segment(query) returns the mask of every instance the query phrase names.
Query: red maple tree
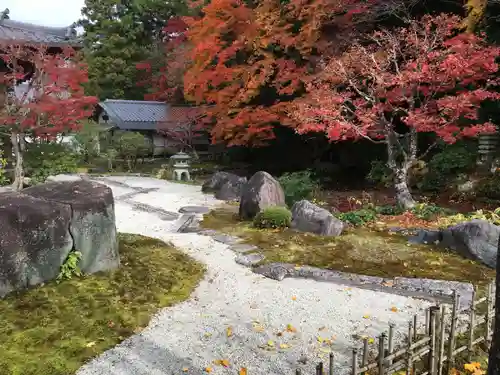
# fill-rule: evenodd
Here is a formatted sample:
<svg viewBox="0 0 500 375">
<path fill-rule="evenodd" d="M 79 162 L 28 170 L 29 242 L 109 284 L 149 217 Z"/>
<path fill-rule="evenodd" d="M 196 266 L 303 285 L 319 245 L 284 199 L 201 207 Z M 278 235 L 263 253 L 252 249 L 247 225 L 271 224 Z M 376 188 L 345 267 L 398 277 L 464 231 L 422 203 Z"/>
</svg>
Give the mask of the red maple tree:
<svg viewBox="0 0 500 375">
<path fill-rule="evenodd" d="M 500 48 L 486 44 L 483 36 L 459 32 L 461 21 L 457 16 L 443 14 L 435 17 L 427 15 L 420 20 L 408 20 L 406 27 L 391 30 L 383 29 L 357 41 L 343 54 L 326 59 L 321 64 L 322 70 L 307 83 L 308 96 L 296 101 L 289 113 L 298 123 L 297 133 L 324 132 L 332 142 L 353 139 L 365 139 L 387 145 L 387 164 L 393 173 L 397 199 L 401 205 L 408 208 L 415 204 L 407 184 L 409 168 L 428 150 L 419 153 L 417 145 L 418 132 L 431 132 L 450 144 L 460 138 L 496 131 L 494 124 L 480 121 L 478 117 L 478 109 L 483 101 L 500 99 L 500 94 L 493 89 L 498 82 L 493 78 L 498 69 L 496 59 L 500 54 Z"/>
<path fill-rule="evenodd" d="M 87 119 L 93 112 L 94 107 L 98 98 L 85 95 L 83 85 L 88 79 L 86 65 L 80 61 L 75 51 L 69 47 L 56 54 L 49 53 L 48 48 L 43 46 L 3 42 L 0 45 L 0 58 L 8 70 L 0 78 L 0 87 L 5 96 L 3 106 L 0 110 L 0 119 L 1 131 L 5 134 L 9 134 L 15 156 L 15 174 L 14 189 L 18 190 L 22 189 L 24 173 L 23 164 L 23 152 L 25 148 L 25 139 L 26 135 L 38 137 L 54 137 L 64 132 L 78 130 L 81 125 L 81 120 Z M 26 82 L 25 89 L 21 92 L 16 92 L 15 87 L 22 82 Z"/>
<path fill-rule="evenodd" d="M 167 47 L 167 64 L 151 81 L 156 89 L 153 98 L 168 100 L 175 85 L 173 79 L 179 70 L 184 70 L 183 83 L 184 96 L 189 101 L 205 106 L 206 120 L 211 122 L 205 125 L 211 132 L 213 142 L 222 141 L 230 145 L 259 145 L 274 137 L 274 126 L 280 123 L 285 124 L 291 121 L 285 110 L 295 97 L 303 92 L 303 79 L 307 74 L 310 66 L 327 44 L 322 28 L 335 23 L 336 36 L 343 34 L 338 30 L 349 26 L 349 22 L 355 14 L 363 13 L 374 0 L 369 0 L 363 3 L 355 0 L 313 0 L 306 3 L 301 0 L 282 2 L 274 0 L 264 0 L 253 4 L 239 0 L 214 0 L 199 9 L 199 16 L 172 20 L 166 31 Z M 153 61 L 138 66 L 149 72 L 155 72 Z"/>
</svg>

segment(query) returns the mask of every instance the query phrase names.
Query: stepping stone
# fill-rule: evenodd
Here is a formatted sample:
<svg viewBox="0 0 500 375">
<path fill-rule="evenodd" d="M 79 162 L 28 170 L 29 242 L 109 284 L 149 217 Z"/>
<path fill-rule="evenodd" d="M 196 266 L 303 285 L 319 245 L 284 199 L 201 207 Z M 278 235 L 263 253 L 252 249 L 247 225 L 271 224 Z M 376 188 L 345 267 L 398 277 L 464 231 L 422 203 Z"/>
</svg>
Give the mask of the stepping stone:
<svg viewBox="0 0 500 375">
<path fill-rule="evenodd" d="M 265 259 L 264 255 L 256 253 L 257 254 L 240 255 L 236 257 L 235 262 L 241 265 L 248 267 L 250 267 L 256 264 Z"/>
<path fill-rule="evenodd" d="M 198 232 L 199 235 L 208 236 L 215 236 L 219 233 L 217 231 L 210 229 L 206 229 Z"/>
<path fill-rule="evenodd" d="M 210 212 L 210 210 L 208 207 L 198 206 L 183 206 L 185 207 L 181 207 L 178 212 L 181 213 L 200 214 L 206 214 Z"/>
<path fill-rule="evenodd" d="M 258 248 L 258 247 L 253 245 L 247 244 L 235 244 L 230 247 L 230 251 L 231 250 L 235 252 L 243 254 L 251 251 L 259 249 Z"/>
<path fill-rule="evenodd" d="M 240 238 L 223 234 L 219 234 L 219 235 L 212 236 L 215 241 L 223 243 L 229 245 L 234 245 L 240 243 L 242 240 Z"/>
</svg>

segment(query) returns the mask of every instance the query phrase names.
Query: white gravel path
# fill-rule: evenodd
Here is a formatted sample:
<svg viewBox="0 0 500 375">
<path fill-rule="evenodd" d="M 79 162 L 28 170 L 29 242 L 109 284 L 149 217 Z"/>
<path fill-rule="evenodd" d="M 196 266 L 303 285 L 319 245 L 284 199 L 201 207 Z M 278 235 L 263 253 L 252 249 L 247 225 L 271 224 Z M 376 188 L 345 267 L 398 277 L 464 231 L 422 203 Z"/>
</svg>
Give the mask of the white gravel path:
<svg viewBox="0 0 500 375">
<path fill-rule="evenodd" d="M 234 262 L 235 255 L 227 246 L 202 235 L 170 233 L 172 222 L 161 221 L 155 214 L 134 210 L 131 205 L 118 199 L 116 203 L 117 226 L 119 231 L 146 235 L 170 242 L 207 266 L 207 274 L 189 300 L 173 307 L 160 310 L 146 329 L 88 363 L 79 370 L 77 375 L 119 375 L 203 374 L 206 367 L 212 367 L 212 374 L 237 374 L 240 367 L 247 367 L 249 375 L 293 374 L 301 357 L 308 358 L 307 365 L 300 364 L 304 374 L 314 374 L 313 367 L 319 360 L 328 358 L 328 346 L 322 346 L 316 338 L 334 338 L 332 348 L 335 354 L 337 374 L 347 373 L 351 347 L 355 344 L 352 334 L 375 336 L 387 329 L 389 321 L 393 321 L 401 332 L 406 332 L 409 319 L 416 313 L 421 314 L 423 309 L 429 306 L 428 302 L 390 294 L 307 280 L 289 279 L 279 282 L 265 278 Z M 192 204 L 214 206 L 221 202 L 202 194 L 199 187 L 172 183 L 141 177 L 112 177 L 112 179 L 135 187 L 158 188 L 158 191 L 138 195 L 130 200 L 176 212 L 181 206 Z M 297 333 L 284 332 L 280 337 L 275 334 L 285 330 L 288 323 L 297 328 Z M 228 368 L 214 365 L 212 361 L 226 359 L 231 363 Z M 125 188 L 110 186 L 122 195 Z M 227 337 L 228 326 L 233 331 L 232 337 Z M 269 339 L 279 349 L 268 347 Z M 290 348 L 280 349 L 279 344 L 287 344 Z M 396 307 L 398 311 L 392 312 L 391 307 Z"/>
</svg>

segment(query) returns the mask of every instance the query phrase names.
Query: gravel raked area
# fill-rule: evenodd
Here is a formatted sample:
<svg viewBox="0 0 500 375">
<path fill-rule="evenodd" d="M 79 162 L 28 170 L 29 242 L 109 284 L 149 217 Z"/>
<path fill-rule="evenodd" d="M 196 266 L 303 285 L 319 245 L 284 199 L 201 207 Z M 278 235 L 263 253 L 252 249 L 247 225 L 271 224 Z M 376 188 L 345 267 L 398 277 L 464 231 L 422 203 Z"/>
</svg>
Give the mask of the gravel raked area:
<svg viewBox="0 0 500 375">
<path fill-rule="evenodd" d="M 310 280 L 288 279 L 278 282 L 253 273 L 247 268 L 235 263 L 236 254 L 229 250 L 228 246 L 198 234 L 179 234 L 170 232 L 173 222 L 162 221 L 153 213 L 133 209 L 133 201 L 176 213 L 180 207 L 190 205 L 214 206 L 221 203 L 210 196 L 202 194 L 200 187 L 174 183 L 141 177 L 108 177 L 134 187 L 158 188 L 157 191 L 138 195 L 124 201 L 115 201 L 118 231 L 140 234 L 168 241 L 208 266 L 206 276 L 189 300 L 173 307 L 160 310 L 145 330 L 98 357 L 81 368 L 77 375 L 111 374 L 116 375 L 205 374 L 208 366 L 213 374 L 237 374 L 240 368 L 246 367 L 249 375 L 292 374 L 299 365 L 305 374 L 314 374 L 313 368 L 319 360 L 328 358 L 328 346 L 320 343 L 321 338 L 331 339 L 337 374 L 348 373 L 352 345 L 361 343 L 353 335 L 374 337 L 388 328 L 388 322 L 393 321 L 401 332 L 406 332 L 408 320 L 416 313 L 421 314 L 423 309 L 429 306 L 429 302 L 406 297 Z M 228 360 L 229 367 L 214 365 L 215 360 Z M 287 324 L 293 332 L 286 332 Z M 123 193 L 123 184 L 119 189 Z"/>
</svg>

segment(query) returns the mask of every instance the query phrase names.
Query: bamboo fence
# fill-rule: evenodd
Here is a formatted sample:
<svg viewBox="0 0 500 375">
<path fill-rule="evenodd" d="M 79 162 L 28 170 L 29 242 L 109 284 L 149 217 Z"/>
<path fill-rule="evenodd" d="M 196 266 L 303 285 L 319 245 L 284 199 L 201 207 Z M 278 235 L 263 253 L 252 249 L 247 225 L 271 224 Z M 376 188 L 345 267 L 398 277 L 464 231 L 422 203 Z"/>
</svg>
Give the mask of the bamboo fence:
<svg viewBox="0 0 500 375">
<path fill-rule="evenodd" d="M 378 337 L 375 350 L 370 346 L 368 337 L 364 339 L 361 348 L 353 348 L 350 375 L 389 375 L 399 372 L 403 372 L 407 375 L 438 375 L 449 374 L 458 358 L 471 360 L 477 346 L 481 345 L 483 350 L 488 350 L 491 344 L 495 309 L 494 283 L 490 283 L 487 288 L 486 296 L 478 298 L 476 288 L 472 295 L 470 311 L 459 311 L 460 301 L 460 295 L 454 291 L 451 307 L 444 304 L 433 306 L 426 310 L 425 316 L 420 317 L 415 315 L 408 325 L 408 329 L 405 334 L 407 338 L 406 342 L 396 349 L 394 341 L 395 333 L 395 325 L 390 323 L 388 332 L 384 332 Z M 332 352 L 326 367 L 322 361 L 316 367 L 316 375 L 335 375 L 335 359 Z M 301 375 L 302 371 L 298 368 L 295 375 Z M 461 322 L 465 316 L 465 322 Z"/>
</svg>

